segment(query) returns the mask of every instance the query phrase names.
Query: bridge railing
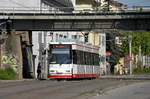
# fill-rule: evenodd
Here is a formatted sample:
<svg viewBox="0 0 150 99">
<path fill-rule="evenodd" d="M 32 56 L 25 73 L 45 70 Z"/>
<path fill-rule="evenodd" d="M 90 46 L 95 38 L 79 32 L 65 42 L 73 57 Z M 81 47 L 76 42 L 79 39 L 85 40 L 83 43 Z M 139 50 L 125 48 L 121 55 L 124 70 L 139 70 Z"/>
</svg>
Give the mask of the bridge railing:
<svg viewBox="0 0 150 99">
<path fill-rule="evenodd" d="M 76 13 L 74 14 L 78 13 L 77 14 L 94 13 L 113 13 L 124 12 L 122 13 L 129 12 L 145 12 L 150 11 L 150 6 L 144 6 L 146 7 L 138 6 L 130 7 L 123 9 L 118 9 L 106 11 L 102 10 L 104 9 L 95 8 L 91 8 L 93 9 L 89 8 L 81 7 L 82 8 L 78 7 L 79 8 L 75 7 L 77 8 L 67 7 L 42 7 L 43 8 L 37 7 L 28 7 L 24 8 L 20 7 L 1 7 L 0 5 L 0 13 L 3 14 L 1 13 L 7 14 L 12 13 L 16 14 L 17 13 L 30 13 L 34 14 L 38 13 L 43 14 L 63 14 Z"/>
</svg>

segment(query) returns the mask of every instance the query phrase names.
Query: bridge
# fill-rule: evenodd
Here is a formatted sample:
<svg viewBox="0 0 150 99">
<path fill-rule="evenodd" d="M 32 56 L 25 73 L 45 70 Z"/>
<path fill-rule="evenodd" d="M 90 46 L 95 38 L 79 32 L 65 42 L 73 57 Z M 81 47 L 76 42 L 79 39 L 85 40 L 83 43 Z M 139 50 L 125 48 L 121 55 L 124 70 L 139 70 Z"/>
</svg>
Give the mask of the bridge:
<svg viewBox="0 0 150 99">
<path fill-rule="evenodd" d="M 30 31 L 28 30 L 35 31 L 75 31 L 94 30 L 102 30 L 104 29 L 109 30 L 113 29 L 129 31 L 150 31 L 150 10 L 140 11 L 134 11 L 128 10 L 128 11 L 108 12 L 98 12 L 94 11 L 84 12 L 52 12 L 44 13 L 39 10 L 34 11 L 28 10 L 24 10 L 26 11 L 14 11 L 0 12 L 0 21 L 3 22 L 3 20 L 8 19 L 10 19 L 12 22 L 12 28 L 13 28 L 18 31 Z M 3 27 L 1 26 L 0 28 L 2 29 Z"/>
</svg>

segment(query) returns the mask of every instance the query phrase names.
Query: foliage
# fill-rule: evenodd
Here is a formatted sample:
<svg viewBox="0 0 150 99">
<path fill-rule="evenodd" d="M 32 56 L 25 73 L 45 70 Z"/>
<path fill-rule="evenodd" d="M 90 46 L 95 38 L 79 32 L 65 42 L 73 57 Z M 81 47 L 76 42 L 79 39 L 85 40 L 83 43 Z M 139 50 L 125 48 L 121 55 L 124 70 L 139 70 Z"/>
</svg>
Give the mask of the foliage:
<svg viewBox="0 0 150 99">
<path fill-rule="evenodd" d="M 106 45 L 106 50 L 111 52 L 112 54 L 109 58 L 108 56 L 109 60 L 108 61 L 110 62 L 111 66 L 112 66 L 116 65 L 119 61 L 120 57 L 124 56 L 122 55 L 122 51 L 119 46 L 116 46 L 115 41 L 115 39 L 116 35 L 112 33 L 107 33 L 106 36 L 107 34 L 106 38 L 106 42 L 107 40 Z"/>
<path fill-rule="evenodd" d="M 106 40 L 107 41 L 106 44 L 106 50 L 111 52 L 113 54 L 109 57 L 108 58 L 109 60 L 108 61 L 110 62 L 111 66 L 113 66 L 117 64 L 118 62 L 119 64 L 119 60 L 122 56 L 123 57 L 127 55 L 129 55 L 129 43 L 128 38 L 130 34 L 132 37 L 132 52 L 134 55 L 138 55 L 139 53 L 139 46 L 141 46 L 141 51 L 143 55 L 150 55 L 150 32 L 128 32 L 126 33 L 117 33 L 119 34 L 111 33 L 107 33 Z M 116 36 L 120 36 L 118 37 L 122 38 L 122 45 L 120 46 L 115 45 L 115 41 L 114 41 Z"/>
<path fill-rule="evenodd" d="M 133 33 L 127 32 L 129 33 L 124 33 L 125 40 L 124 40 L 121 48 L 123 51 L 125 56 L 126 55 L 129 53 L 129 49 L 128 36 L 131 35 L 132 37 L 132 52 L 135 56 L 136 55 L 139 53 L 139 46 L 141 46 L 142 53 L 145 55 L 150 55 L 150 38 L 149 40 L 150 36 L 150 33 L 148 32 L 131 32 Z"/>
<path fill-rule="evenodd" d="M 16 79 L 16 73 L 15 72 L 12 68 L 8 68 L 4 70 L 2 69 L 0 69 L 0 79 L 3 80 L 11 80 Z"/>
<path fill-rule="evenodd" d="M 135 68 L 133 71 L 134 74 L 150 74 L 150 67 L 148 68 L 143 68 L 137 67 L 139 68 Z"/>
</svg>

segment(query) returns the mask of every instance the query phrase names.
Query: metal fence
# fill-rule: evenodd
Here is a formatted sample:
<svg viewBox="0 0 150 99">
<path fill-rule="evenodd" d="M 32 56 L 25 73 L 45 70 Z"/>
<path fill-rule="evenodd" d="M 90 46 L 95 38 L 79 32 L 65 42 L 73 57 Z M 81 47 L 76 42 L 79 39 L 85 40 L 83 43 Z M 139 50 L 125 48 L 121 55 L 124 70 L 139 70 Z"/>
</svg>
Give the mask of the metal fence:
<svg viewBox="0 0 150 99">
<path fill-rule="evenodd" d="M 143 56 L 142 59 L 142 63 L 144 67 L 150 67 L 150 56 Z"/>
</svg>

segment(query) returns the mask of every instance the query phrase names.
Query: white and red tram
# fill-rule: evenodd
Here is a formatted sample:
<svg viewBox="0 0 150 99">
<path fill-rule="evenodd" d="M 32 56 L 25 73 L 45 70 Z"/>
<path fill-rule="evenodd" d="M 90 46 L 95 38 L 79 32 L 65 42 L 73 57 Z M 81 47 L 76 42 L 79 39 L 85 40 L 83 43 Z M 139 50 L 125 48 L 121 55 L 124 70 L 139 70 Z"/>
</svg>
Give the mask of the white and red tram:
<svg viewBox="0 0 150 99">
<path fill-rule="evenodd" d="M 99 62 L 99 47 L 94 46 L 87 44 L 71 42 L 64 42 L 60 44 L 58 43 L 60 42 L 51 42 L 49 45 L 48 59 L 49 65 L 48 74 L 48 78 L 57 79 L 66 79 L 83 78 L 95 78 L 99 76 L 100 69 Z"/>
</svg>

